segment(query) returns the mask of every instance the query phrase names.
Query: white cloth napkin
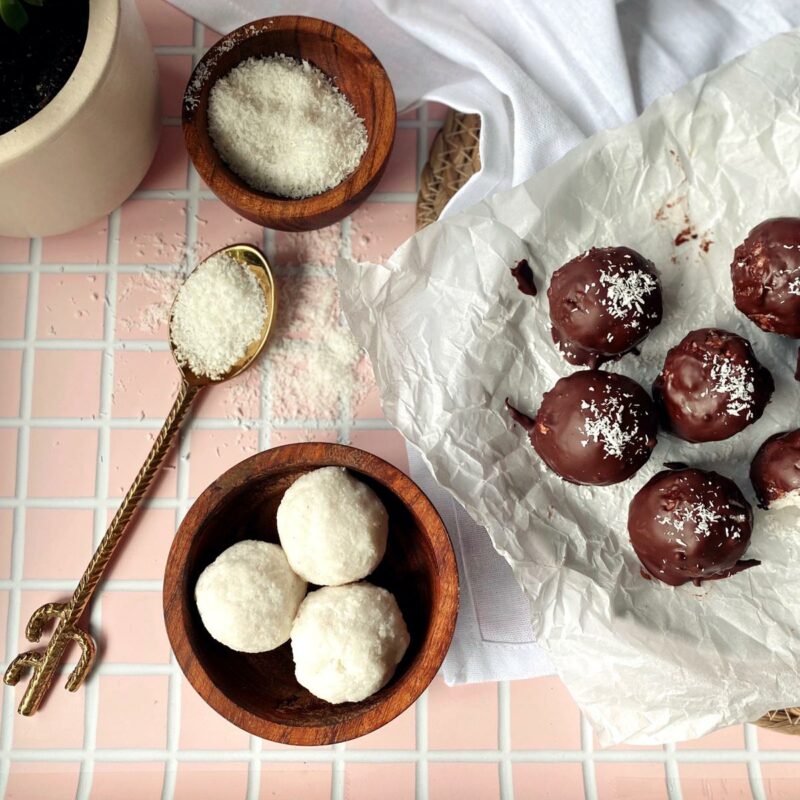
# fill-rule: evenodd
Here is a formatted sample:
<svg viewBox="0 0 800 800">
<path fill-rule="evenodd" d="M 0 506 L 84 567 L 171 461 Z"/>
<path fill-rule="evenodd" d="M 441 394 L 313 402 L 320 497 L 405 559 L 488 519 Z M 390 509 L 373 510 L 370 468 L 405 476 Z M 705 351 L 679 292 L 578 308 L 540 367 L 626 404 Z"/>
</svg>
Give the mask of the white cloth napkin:
<svg viewBox="0 0 800 800">
<path fill-rule="evenodd" d="M 171 0 L 173 4 L 223 34 L 253 19 L 280 14 L 304 14 L 328 19 L 352 31 L 370 46 L 387 69 L 401 110 L 428 99 L 482 115 L 481 169 L 444 209 L 446 214 L 465 209 L 498 190 L 518 184 L 557 159 L 590 134 L 633 120 L 650 101 L 781 31 L 800 25 L 800 1 L 791 0 L 491 0 L 196 0 Z M 455 639 L 443 668 L 448 683 L 536 676 L 552 671 L 547 657 L 531 640 L 528 607 L 505 562 L 492 549 L 487 535 L 437 486 L 416 454 L 410 453 L 411 473 L 438 506 L 456 545 L 462 584 L 462 601 Z"/>
<path fill-rule="evenodd" d="M 494 550 L 486 530 L 472 520 L 463 508 L 436 482 L 416 449 L 408 445 L 410 476 L 427 495 L 439 512 L 451 537 L 457 558 L 460 578 L 460 604 L 455 636 L 442 667 L 443 678 L 448 685 L 495 680 L 511 680 L 552 674 L 554 670 L 548 654 L 535 643 L 530 621 L 530 607 L 507 562 Z"/>
</svg>

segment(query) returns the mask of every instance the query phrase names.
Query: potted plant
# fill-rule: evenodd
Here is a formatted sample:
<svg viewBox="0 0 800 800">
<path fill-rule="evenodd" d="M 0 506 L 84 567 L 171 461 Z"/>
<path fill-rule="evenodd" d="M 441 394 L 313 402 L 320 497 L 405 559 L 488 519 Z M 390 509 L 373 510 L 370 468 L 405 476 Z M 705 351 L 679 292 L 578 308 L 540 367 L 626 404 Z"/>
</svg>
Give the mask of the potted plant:
<svg viewBox="0 0 800 800">
<path fill-rule="evenodd" d="M 153 51 L 134 0 L 0 0 L 0 225 L 0 236 L 45 236 L 73 230 L 103 216 L 116 207 L 135 189 L 151 163 L 157 145 L 159 126 L 157 71 Z"/>
</svg>

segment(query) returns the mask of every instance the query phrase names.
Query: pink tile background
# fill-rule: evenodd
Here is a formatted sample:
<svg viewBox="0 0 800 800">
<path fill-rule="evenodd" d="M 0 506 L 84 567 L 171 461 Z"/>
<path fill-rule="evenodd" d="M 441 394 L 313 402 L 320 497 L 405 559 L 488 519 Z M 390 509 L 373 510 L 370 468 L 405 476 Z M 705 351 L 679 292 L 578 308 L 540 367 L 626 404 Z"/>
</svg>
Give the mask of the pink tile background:
<svg viewBox="0 0 800 800">
<path fill-rule="evenodd" d="M 32 404 L 31 414 L 35 417 L 85 418 L 95 416 L 99 413 L 101 368 L 101 351 L 68 351 L 40 349 L 36 351 L 35 359 Z"/>
<path fill-rule="evenodd" d="M 37 338 L 42 340 L 65 339 L 86 339 L 95 340 L 103 338 L 105 275 L 94 273 L 51 273 L 41 275 L 39 282 L 39 303 L 37 317 Z M 105 245 L 106 233 L 104 229 L 102 241 Z M 62 253 L 64 248 L 59 247 L 57 252 Z M 101 258 L 105 258 L 105 246 L 103 252 Z"/>
<path fill-rule="evenodd" d="M 513 767 L 513 778 L 514 796 L 516 800 L 561 800 L 565 798 L 581 798 L 584 794 L 584 782 L 581 764 L 577 763 L 515 763 Z"/>
<path fill-rule="evenodd" d="M 595 764 L 595 770 L 598 800 L 641 800 L 646 797 L 650 800 L 667 800 L 666 775 L 664 765 L 660 763 L 627 763 L 613 762 Z"/>
<path fill-rule="evenodd" d="M 109 591 L 104 592 L 101 600 L 104 632 L 103 639 L 105 663 L 117 663 L 166 664 L 169 660 L 170 649 L 163 623 L 163 612 L 161 592 L 137 591 Z"/>
<path fill-rule="evenodd" d="M 411 763 L 389 764 L 358 764 L 352 763 L 347 765 L 345 772 L 344 787 L 344 794 L 345 800 L 370 800 L 375 797 L 375 792 L 379 789 L 382 800 L 404 800 L 414 797 L 415 787 L 415 766 Z"/>
<path fill-rule="evenodd" d="M 78 783 L 80 764 L 70 762 L 36 762 L 36 763 L 12 761 L 9 772 L 5 796 L 6 800 L 70 800 L 74 798 Z"/>
<path fill-rule="evenodd" d="M 211 710 L 172 665 L 162 617 L 160 581 L 176 525 L 192 498 L 226 468 L 264 447 L 303 441 L 348 441 L 408 470 L 403 438 L 385 424 L 366 360 L 359 365 L 369 387 L 345 429 L 322 408 L 289 423 L 261 416 L 261 374 L 254 371 L 209 392 L 198 402 L 186 434 L 189 458 L 179 466 L 175 450 L 111 568 L 100 601 L 100 663 L 86 687 L 72 695 L 55 686 L 41 714 L 0 729 L 0 745 L 7 746 L 0 782 L 6 798 L 54 800 L 76 797 L 83 749 L 93 734 L 84 728 L 87 714 L 95 726 L 90 797 L 113 800 L 160 798 L 166 779 L 178 800 L 245 799 L 251 777 L 258 779 L 257 797 L 364 800 L 379 795 L 387 800 L 415 797 L 418 771 L 432 800 L 504 797 L 573 800 L 583 797 L 583 758 L 600 800 L 658 799 L 668 797 L 662 748 L 617 747 L 611 754 L 582 752 L 580 712 L 556 677 L 511 683 L 508 709 L 500 709 L 497 684 L 448 688 L 437 678 L 423 701 L 380 730 L 343 747 L 301 751 L 266 741 L 251 751 L 252 738 Z M 168 304 L 158 284 L 180 267 L 238 240 L 265 247 L 277 273 L 282 305 L 275 338 L 313 348 L 324 334 L 302 310 L 330 280 L 335 256 L 349 245 L 357 258 L 382 261 L 413 232 L 419 146 L 428 147 L 447 110 L 436 104 L 403 115 L 390 164 L 374 196 L 351 219 L 349 244 L 340 225 L 312 233 L 265 232 L 213 199 L 196 197 L 196 227 L 187 216 L 188 163 L 177 118 L 196 39 L 207 46 L 218 38 L 163 0 L 137 0 L 159 57 L 164 124 L 154 163 L 136 193 L 119 211 L 118 266 L 109 265 L 109 217 L 78 231 L 41 241 L 41 268 L 26 267 L 32 250 L 29 240 L 0 238 L 0 339 L 16 343 L 0 352 L 0 652 L 5 663 L 9 610 L 19 610 L 13 621 L 17 647 L 27 647 L 22 630 L 31 612 L 43 602 L 65 598 L 90 556 L 96 515 L 109 519 L 139 466 L 177 389 L 177 371 L 163 345 Z M 682 745 L 669 757 L 684 800 L 751 797 L 743 727 L 737 726 Z M 758 729 L 758 749 L 781 752 L 758 765 L 754 780 L 765 800 L 797 800 L 800 783 L 800 739 Z M 108 420 L 99 418 L 106 318 L 115 323 Z M 29 408 L 21 408 L 23 358 L 31 375 Z M 28 475 L 17 487 L 17 453 L 27 448 Z M 36 301 L 29 324 L 36 342 L 24 342 L 29 290 Z M 300 356 L 290 392 L 303 392 L 303 361 Z M 502 742 L 530 758 L 503 762 Z M 322 315 L 326 325 L 337 324 L 339 309 L 333 301 Z M 25 683 L 4 693 L 5 704 L 17 704 Z M 19 539 L 12 551 L 15 513 L 20 513 Z M 194 226 L 198 237 L 187 245 L 187 235 Z M 22 752 L 44 760 L 22 761 Z M 107 482 L 108 499 L 96 491 Z M 19 427 L 29 412 L 34 423 Z M 416 752 L 424 744 L 432 756 Z"/>
<path fill-rule="evenodd" d="M 13 535 L 14 514 L 12 509 L 0 509 L 0 579 L 6 579 L 10 577 L 11 571 L 11 554 Z"/>
<path fill-rule="evenodd" d="M 23 572 L 24 578 L 37 579 L 75 579 L 80 577 L 92 553 L 92 539 L 94 527 L 94 512 L 90 509 L 60 508 L 29 508 L 26 513 Z"/>
<path fill-rule="evenodd" d="M 98 718 L 97 725 L 97 748 L 163 748 L 166 743 L 166 729 L 168 690 L 168 677 L 160 675 L 102 675 L 99 680 Z"/>
<path fill-rule="evenodd" d="M 29 279 L 26 273 L 9 273 L 0 275 L 0 297 L 2 301 L 3 313 L 0 317 L 0 337 L 7 339 L 18 339 L 24 336 L 27 296 Z"/>
<path fill-rule="evenodd" d="M 454 797 L 463 800 L 493 800 L 499 797 L 499 786 L 498 765 L 493 763 L 431 763 L 428 768 L 429 800 L 449 800 Z"/>
<path fill-rule="evenodd" d="M 498 748 L 497 701 L 497 685 L 489 683 L 447 688 L 441 678 L 436 678 L 428 689 L 429 724 L 429 749 L 483 749 L 492 750 Z"/>
<path fill-rule="evenodd" d="M 97 431 L 92 429 L 48 428 L 33 428 L 29 435 L 29 460 L 28 493 L 29 497 L 92 497 L 95 491 L 95 465 L 97 457 Z M 2 460 L 0 460 L 0 488 L 2 485 Z M 2 450 L 2 436 L 4 431 L 0 430 L 0 453 Z M 80 470 L 73 467 L 80 463 Z"/>
<path fill-rule="evenodd" d="M 161 800 L 164 777 L 164 765 L 160 763 L 101 762 L 94 766 L 90 800 L 107 800 L 112 797 L 116 800 Z"/>
<path fill-rule="evenodd" d="M 244 800 L 247 790 L 248 764 L 226 762 L 222 763 L 180 762 L 176 774 L 174 800 L 217 800 L 222 797 L 232 800 Z"/>
<path fill-rule="evenodd" d="M 331 765 L 311 762 L 303 763 L 277 763 L 262 764 L 259 800 L 294 800 L 301 797 L 305 800 L 328 800 L 331 792 Z"/>
<path fill-rule="evenodd" d="M 46 238 L 42 243 L 42 262 L 46 264 L 88 264 L 104 262 L 106 258 L 108 245 L 108 218 L 103 218 L 78 230 L 60 235 Z"/>
<path fill-rule="evenodd" d="M 20 410 L 20 388 L 21 381 L 22 351 L 16 350 L 1 350 L 0 355 L 0 373 L 3 377 L 4 384 L 2 394 L 0 394 L 0 417 L 17 417 Z"/>
</svg>

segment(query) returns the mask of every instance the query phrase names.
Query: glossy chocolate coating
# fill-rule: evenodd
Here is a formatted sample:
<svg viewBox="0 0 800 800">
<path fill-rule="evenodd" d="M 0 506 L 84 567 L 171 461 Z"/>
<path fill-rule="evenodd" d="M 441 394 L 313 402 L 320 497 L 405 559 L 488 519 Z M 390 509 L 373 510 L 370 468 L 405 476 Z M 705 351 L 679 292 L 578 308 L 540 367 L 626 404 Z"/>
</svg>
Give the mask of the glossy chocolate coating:
<svg viewBox="0 0 800 800">
<path fill-rule="evenodd" d="M 663 426 L 680 438 L 690 442 L 718 441 L 731 437 L 760 418 L 774 390 L 774 383 L 770 372 L 758 362 L 748 340 L 722 329 L 704 328 L 692 332 L 668 352 L 662 371 L 653 384 L 653 394 Z"/>
<path fill-rule="evenodd" d="M 657 422 L 654 406 L 644 389 L 631 379 L 621 375 L 594 370 L 584 370 L 561 379 L 545 395 L 534 420 L 508 405 L 512 418 L 527 430 L 533 447 L 545 463 L 564 480 L 577 484 L 608 485 L 628 479 L 646 462 L 656 444 Z"/>
<path fill-rule="evenodd" d="M 566 263 L 553 274 L 547 294 L 549 303 L 553 339 L 569 363 L 595 367 L 601 362 L 617 358 L 634 349 L 662 319 L 662 299 L 660 283 L 652 263 L 635 251 L 626 247 L 605 248 L 593 248 Z"/>
<path fill-rule="evenodd" d="M 753 516 L 751 507 L 733 481 L 714 472 L 691 468 L 660 471 L 644 485 L 634 497 L 629 508 L 628 529 L 632 546 L 645 569 L 653 577 L 669 585 L 677 586 L 691 581 L 698 585 L 704 580 L 724 578 L 760 563 L 754 560 L 740 561 L 750 541 Z"/>
<path fill-rule="evenodd" d="M 763 330 L 800 339 L 800 217 L 783 217 L 766 220 L 752 229 L 743 243 L 736 248 L 731 268 L 734 301 L 737 308 Z"/>
<path fill-rule="evenodd" d="M 800 490 L 800 428 L 792 431 L 776 434 L 770 437 L 761 445 L 751 464 L 750 477 L 760 505 L 765 508 L 788 493 Z"/>
</svg>

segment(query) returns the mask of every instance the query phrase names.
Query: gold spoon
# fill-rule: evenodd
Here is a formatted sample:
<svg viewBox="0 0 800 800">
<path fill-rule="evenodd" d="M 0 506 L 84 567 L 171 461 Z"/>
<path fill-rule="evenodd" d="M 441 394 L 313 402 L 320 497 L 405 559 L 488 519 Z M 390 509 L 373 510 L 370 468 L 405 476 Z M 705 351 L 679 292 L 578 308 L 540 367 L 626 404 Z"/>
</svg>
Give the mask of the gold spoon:
<svg viewBox="0 0 800 800">
<path fill-rule="evenodd" d="M 194 374 L 187 366 L 178 364 L 182 379 L 176 399 L 145 461 L 122 502 L 69 601 L 45 604 L 33 613 L 26 628 L 26 637 L 30 642 L 39 643 L 45 625 L 52 619 L 59 620 L 46 648 L 29 651 L 16 656 L 5 671 L 4 682 L 9 685 L 16 685 L 25 669 L 31 668 L 33 673 L 18 709 L 20 714 L 29 716 L 37 711 L 69 644 L 74 641 L 80 646 L 81 656 L 65 685 L 69 691 L 76 691 L 86 679 L 95 658 L 96 646 L 93 637 L 78 625 L 88 606 L 113 554 L 120 542 L 130 520 L 156 474 L 192 402 L 200 390 L 209 384 L 220 383 L 239 374 L 251 364 L 262 350 L 271 331 L 276 309 L 275 284 L 265 256 L 256 248 L 242 243 L 222 249 L 213 255 L 226 252 L 251 270 L 259 282 L 265 296 L 267 315 L 260 338 L 251 343 L 243 357 L 236 362 L 226 374 L 215 380 Z M 170 347 L 175 358 L 175 347 L 172 337 L 170 317 Z"/>
</svg>

